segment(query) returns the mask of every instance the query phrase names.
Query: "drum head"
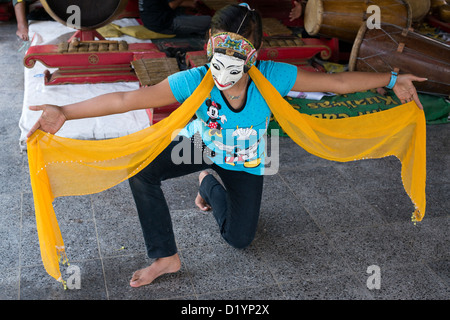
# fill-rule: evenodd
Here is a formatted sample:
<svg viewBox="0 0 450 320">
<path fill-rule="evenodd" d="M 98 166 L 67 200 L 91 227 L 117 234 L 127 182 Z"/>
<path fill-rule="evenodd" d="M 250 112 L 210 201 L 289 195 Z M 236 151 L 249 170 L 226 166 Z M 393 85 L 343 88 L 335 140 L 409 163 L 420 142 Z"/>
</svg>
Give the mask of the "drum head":
<svg viewBox="0 0 450 320">
<path fill-rule="evenodd" d="M 426 17 L 426 16 L 429 12 L 431 7 L 431 0 L 406 0 L 409 4 L 411 8 L 412 14 L 412 20 L 415 21 L 419 21 Z"/>
<path fill-rule="evenodd" d="M 109 23 L 112 21 L 123 11 L 127 4 L 128 0 L 105 0 L 101 1 L 83 0 L 41 0 L 42 5 L 50 16 L 64 25 L 67 25 L 68 19 L 72 17 L 75 12 L 72 10 L 68 10 L 69 6 L 74 5 L 78 6 L 80 9 L 80 30 L 96 29 Z"/>
<path fill-rule="evenodd" d="M 306 5 L 304 17 L 304 25 L 306 32 L 310 35 L 316 35 L 319 31 L 322 24 L 323 10 L 323 5 L 322 0 L 309 0 Z"/>
</svg>

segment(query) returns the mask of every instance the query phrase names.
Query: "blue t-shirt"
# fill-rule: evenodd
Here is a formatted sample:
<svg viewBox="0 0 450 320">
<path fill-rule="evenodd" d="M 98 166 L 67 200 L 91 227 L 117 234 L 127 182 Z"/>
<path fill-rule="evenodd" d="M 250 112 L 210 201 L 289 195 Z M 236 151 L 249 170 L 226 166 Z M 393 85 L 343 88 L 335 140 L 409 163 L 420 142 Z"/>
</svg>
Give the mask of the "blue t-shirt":
<svg viewBox="0 0 450 320">
<path fill-rule="evenodd" d="M 214 86 L 209 96 L 196 112 L 197 118 L 189 123 L 179 134 L 191 138 L 196 132 L 200 134 L 204 143 L 212 152 L 209 158 L 217 165 L 225 169 L 243 171 L 259 175 L 264 174 L 265 154 L 265 138 L 271 115 L 270 109 L 254 83 L 250 80 L 247 91 L 247 99 L 240 110 L 235 110 L 229 105 L 222 92 Z M 297 75 L 297 66 L 271 61 L 258 61 L 257 68 L 282 96 L 286 96 L 293 86 Z M 202 66 L 173 74 L 168 78 L 171 89 L 178 102 L 182 103 L 191 95 L 201 82 L 207 71 L 208 66 Z"/>
</svg>

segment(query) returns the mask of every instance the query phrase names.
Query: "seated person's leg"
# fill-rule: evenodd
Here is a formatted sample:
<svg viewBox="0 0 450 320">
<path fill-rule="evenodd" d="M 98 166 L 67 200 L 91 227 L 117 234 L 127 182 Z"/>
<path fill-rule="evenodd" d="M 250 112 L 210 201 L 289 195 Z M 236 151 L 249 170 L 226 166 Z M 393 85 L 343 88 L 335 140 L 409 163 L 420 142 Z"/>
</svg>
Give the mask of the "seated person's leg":
<svg viewBox="0 0 450 320">
<path fill-rule="evenodd" d="M 15 0 L 14 2 L 13 0 L 15 15 L 16 15 L 17 25 L 17 31 L 16 33 L 19 38 L 25 41 L 29 41 L 28 30 L 28 22 L 26 16 L 26 5 L 25 1 L 21 0 Z"/>
<path fill-rule="evenodd" d="M 174 18 L 173 25 L 173 29 L 176 35 L 187 35 L 206 36 L 207 33 L 210 27 L 211 17 L 209 16 L 182 15 L 181 15 L 179 15 Z"/>
</svg>

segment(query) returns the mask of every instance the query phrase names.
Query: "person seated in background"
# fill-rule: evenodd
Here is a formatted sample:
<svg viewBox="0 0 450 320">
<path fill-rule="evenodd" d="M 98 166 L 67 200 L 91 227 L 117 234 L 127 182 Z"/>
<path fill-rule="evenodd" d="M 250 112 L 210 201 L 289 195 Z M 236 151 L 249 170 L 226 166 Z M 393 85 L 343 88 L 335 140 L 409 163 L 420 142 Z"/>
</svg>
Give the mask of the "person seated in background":
<svg viewBox="0 0 450 320">
<path fill-rule="evenodd" d="M 184 12 L 184 8 L 195 8 L 197 0 L 139 0 L 139 5 L 140 17 L 145 27 L 150 30 L 159 33 L 180 36 L 190 36 L 194 35 L 201 36 L 205 36 L 210 26 L 211 18 L 210 16 L 202 15 L 189 15 Z"/>
<path fill-rule="evenodd" d="M 299 18 L 302 14 L 302 3 L 297 1 L 294 1 L 293 3 L 293 7 L 290 12 L 289 15 L 290 21 L 292 21 Z"/>
<path fill-rule="evenodd" d="M 43 7 L 39 0 L 0 0 L 0 3 L 5 3 L 12 2 L 12 6 L 13 6 L 17 24 L 17 29 L 16 34 L 18 38 L 24 41 L 29 41 L 29 20 L 52 20 L 52 19 Z"/>
</svg>

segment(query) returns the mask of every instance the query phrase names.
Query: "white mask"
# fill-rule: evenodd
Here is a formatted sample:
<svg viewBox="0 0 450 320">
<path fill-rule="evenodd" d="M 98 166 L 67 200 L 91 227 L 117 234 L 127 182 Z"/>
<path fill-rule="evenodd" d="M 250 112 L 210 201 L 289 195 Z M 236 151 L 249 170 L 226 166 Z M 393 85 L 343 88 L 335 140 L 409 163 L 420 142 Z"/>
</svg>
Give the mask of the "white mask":
<svg viewBox="0 0 450 320">
<path fill-rule="evenodd" d="M 245 61 L 241 59 L 223 54 L 219 53 L 215 53 L 212 58 L 210 63 L 210 67 L 211 71 L 216 87 L 220 90 L 226 90 L 230 88 L 238 82 L 242 77 L 244 73 L 244 67 Z"/>
</svg>

